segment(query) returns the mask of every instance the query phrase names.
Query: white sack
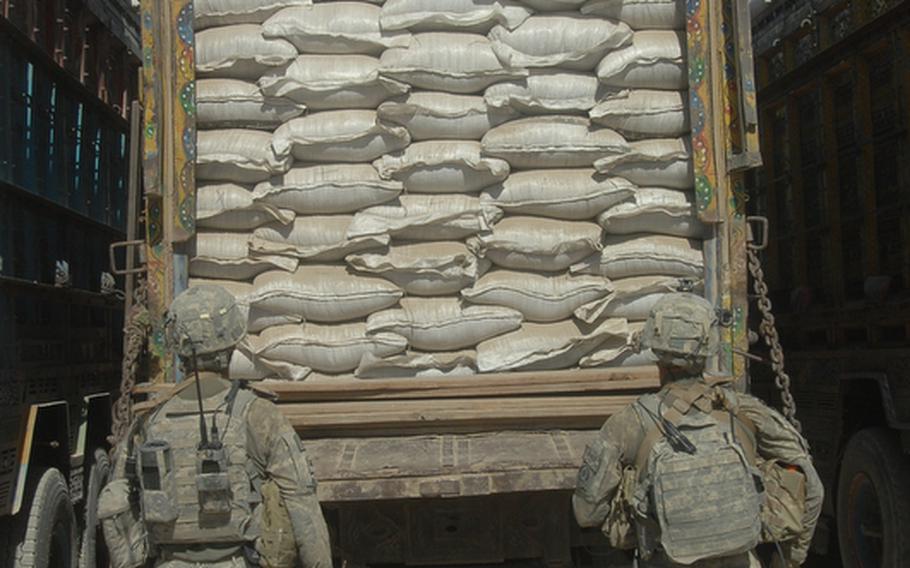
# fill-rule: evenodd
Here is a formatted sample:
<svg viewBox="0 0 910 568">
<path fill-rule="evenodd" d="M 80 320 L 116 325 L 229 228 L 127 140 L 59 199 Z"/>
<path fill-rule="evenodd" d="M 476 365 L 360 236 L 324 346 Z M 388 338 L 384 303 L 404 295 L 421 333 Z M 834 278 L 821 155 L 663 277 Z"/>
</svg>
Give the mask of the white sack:
<svg viewBox="0 0 910 568">
<path fill-rule="evenodd" d="M 494 226 L 493 233 L 472 237 L 468 242 L 468 247 L 480 257 L 488 259 L 498 266 L 510 269 L 543 272 L 554 272 L 564 270 L 600 249 L 601 228 L 594 223 L 573 221 L 560 221 L 542 218 L 517 216 L 505 218 Z"/>
<path fill-rule="evenodd" d="M 267 179 L 273 175 L 288 170 L 292 158 L 285 152 L 276 152 L 273 147 L 271 134 L 255 130 L 233 129 L 224 130 L 206 130 L 197 132 L 196 157 L 196 180 L 218 180 L 239 183 L 253 183 Z"/>
<path fill-rule="evenodd" d="M 189 273 L 192 277 L 232 280 L 248 280 L 260 273 L 278 268 L 284 271 L 291 271 L 297 268 L 298 260 L 275 256 L 262 256 L 254 258 L 249 257 L 249 235 L 245 233 L 197 232 L 194 242 L 194 250 L 190 260 Z"/>
<path fill-rule="evenodd" d="M 704 270 L 704 259 L 701 247 L 701 242 L 684 238 L 665 236 L 633 235 L 629 236 L 605 236 L 603 248 L 600 252 L 571 267 L 572 274 L 599 274 L 615 280 L 637 276 L 656 275 L 702 278 Z"/>
<path fill-rule="evenodd" d="M 483 202 L 475 196 L 453 195 L 402 195 L 396 202 L 369 208 L 357 214 L 348 231 L 349 237 L 387 234 L 399 239 L 424 241 L 459 240 L 468 236 L 492 230 L 492 225 L 502 217 L 502 210 Z"/>
<path fill-rule="evenodd" d="M 509 164 L 503 160 L 481 156 L 482 147 L 479 142 L 469 141 L 427 141 L 412 144 L 402 151 L 385 155 L 373 164 L 383 178 L 399 180 L 403 183 L 406 191 L 413 193 L 474 193 L 490 185 L 505 179 L 509 173 Z"/>
<path fill-rule="evenodd" d="M 196 120 L 198 128 L 247 128 L 272 130 L 282 123 L 302 115 L 306 109 L 305 105 L 284 99 L 276 98 L 266 98 L 255 83 L 232 79 L 199 79 L 196 83 Z"/>
<path fill-rule="evenodd" d="M 350 215 L 337 216 L 312 216 L 298 217 L 291 225 L 270 224 L 256 229 L 250 242 L 250 251 L 256 254 L 287 255 L 310 261 L 341 261 L 346 255 L 356 252 L 388 246 L 389 236 L 367 236 L 352 238 L 347 238 L 347 231 L 353 219 Z"/>
<path fill-rule="evenodd" d="M 256 185 L 252 197 L 258 202 L 263 202 L 303 214 L 329 214 L 352 213 L 367 207 L 396 199 L 403 189 L 402 183 L 394 180 L 383 180 L 370 164 L 335 164 L 291 168 L 288 172 Z"/>
<path fill-rule="evenodd" d="M 600 18 L 589 18 L 576 13 L 564 13 L 556 15 L 534 15 L 512 31 L 500 25 L 492 29 L 489 35 L 493 50 L 506 67 L 556 67 L 584 71 L 591 71 L 610 50 L 617 49 L 631 42 L 632 31 L 626 24 Z"/>
<path fill-rule="evenodd" d="M 430 242 L 401 245 L 394 245 L 386 252 L 352 254 L 346 258 L 346 262 L 358 271 L 379 275 L 389 279 L 409 294 L 421 296 L 438 296 L 458 293 L 462 289 L 473 284 L 481 274 L 489 268 L 489 261 L 479 260 L 461 242 Z"/>
<path fill-rule="evenodd" d="M 682 290 L 683 283 L 681 278 L 670 276 L 637 276 L 612 281 L 613 293 L 599 301 L 590 303 L 580 307 L 574 312 L 575 316 L 585 322 L 592 323 L 602 318 L 622 318 L 632 321 L 642 321 L 646 319 L 655 303 L 666 294 Z M 698 280 L 693 290 L 699 294 L 703 288 Z"/>
<path fill-rule="evenodd" d="M 401 302 L 401 307 L 372 314 L 367 321 L 367 329 L 369 334 L 389 332 L 404 336 L 414 348 L 430 351 L 449 351 L 471 347 L 484 340 L 518 328 L 523 320 L 521 314 L 514 310 L 502 307 L 465 305 L 459 298 L 403 298 Z"/>
<path fill-rule="evenodd" d="M 511 0 L 447 0 L 443 3 L 439 0 L 388 0 L 383 6 L 380 18 L 382 28 L 386 30 L 395 30 L 408 29 L 415 31 L 454 30 L 486 33 L 494 24 L 500 24 L 510 29 L 514 29 L 530 16 L 531 10 Z"/>
<path fill-rule="evenodd" d="M 635 188 L 630 182 L 622 178 L 604 176 L 591 169 L 560 169 L 556 170 L 528 170 L 514 173 L 501 183 L 487 189 L 481 195 L 481 200 L 492 204 L 509 213 L 539 216 L 571 220 L 587 220 L 618 203 L 631 199 Z"/>
<path fill-rule="evenodd" d="M 477 358 L 479 372 L 491 372 L 513 370 L 544 370 L 565 369 L 575 366 L 581 358 L 591 352 L 610 337 L 623 336 L 628 333 L 627 322 L 622 319 L 610 319 L 595 327 L 578 324 L 571 320 L 548 324 L 526 323 L 519 330 L 480 343 L 477 347 Z"/>
<path fill-rule="evenodd" d="M 650 349 L 637 353 L 632 349 L 627 349 L 616 358 L 609 362 L 608 366 L 612 368 L 623 368 L 649 366 L 654 366 L 658 362 L 657 358 Z M 584 367 L 599 362 L 599 358 L 594 358 L 595 353 L 591 353 L 592 359 L 583 358 L 578 365 Z"/>
<path fill-rule="evenodd" d="M 629 150 L 629 145 L 623 137 L 613 130 L 592 126 L 588 118 L 558 115 L 527 118 L 506 123 L 490 130 L 483 138 L 482 142 L 484 154 L 504 159 L 514 168 L 547 168 L 590 167 L 596 161 L 606 156 L 620 155 Z"/>
<path fill-rule="evenodd" d="M 260 25 L 242 24 L 204 30 L 195 34 L 195 59 L 197 76 L 201 78 L 208 77 L 230 78 L 254 80 L 272 68 L 285 65 L 297 57 L 297 50 L 288 42 L 278 39 L 267 39 L 262 36 Z"/>
<path fill-rule="evenodd" d="M 337 322 L 353 320 L 396 304 L 403 292 L 395 285 L 381 278 L 353 275 L 344 266 L 324 265 L 306 265 L 292 273 L 273 271 L 258 276 L 254 281 L 254 291 L 250 298 L 250 305 L 275 313 L 284 314 L 288 313 L 299 314 L 308 321 Z"/>
<path fill-rule="evenodd" d="M 410 41 L 409 34 L 384 30 L 380 26 L 380 7 L 361 2 L 344 2 L 318 3 L 308 7 L 289 8 L 279 12 L 267 20 L 263 25 L 263 36 L 286 39 L 302 53 L 343 54 L 378 54 L 388 47 L 397 46 L 406 46 Z"/>
<path fill-rule="evenodd" d="M 424 89 L 467 94 L 479 92 L 495 82 L 520 77 L 527 74 L 527 70 L 510 68 L 502 65 L 493 50 L 490 41 L 484 36 L 474 34 L 433 32 L 415 35 L 409 48 L 390 48 L 381 55 L 382 74 Z"/>
<path fill-rule="evenodd" d="M 494 84 L 485 90 L 484 99 L 491 108 L 507 108 L 527 114 L 576 113 L 583 113 L 589 111 L 603 95 L 603 86 L 596 77 L 589 74 L 554 70 L 533 70 L 527 78 Z"/>
<path fill-rule="evenodd" d="M 343 373 L 355 370 L 363 357 L 368 354 L 383 357 L 399 353 L 407 349 L 407 342 L 403 337 L 390 333 L 367 334 L 365 324 L 359 323 L 336 325 L 323 325 L 306 323 L 301 325 L 283 326 L 263 331 L 257 340 L 249 342 L 254 346 L 256 354 L 267 359 L 286 362 L 311 368 L 316 371 L 331 373 Z"/>
<path fill-rule="evenodd" d="M 587 0 L 520 0 L 521 3 L 534 9 L 542 12 L 565 11 L 574 11 L 579 9 Z"/>
<path fill-rule="evenodd" d="M 367 353 L 362 359 L 355 373 L 358 378 L 364 379 L 375 378 L 379 379 L 388 378 L 419 377 L 453 377 L 468 376 L 476 374 L 476 352 L 471 350 L 453 352 L 424 353 L 414 351 L 381 359 Z"/>
<path fill-rule="evenodd" d="M 268 327 L 302 322 L 302 318 L 298 315 L 290 314 L 277 314 L 265 312 L 259 308 L 249 308 L 249 297 L 253 291 L 253 287 L 251 283 L 226 280 L 210 280 L 190 277 L 188 287 L 191 288 L 202 285 L 210 285 L 219 286 L 234 296 L 237 305 L 247 321 L 247 333 L 257 333 Z"/>
<path fill-rule="evenodd" d="M 607 338 L 595 351 L 584 357 L 579 361 L 579 366 L 585 368 L 590 367 L 621 366 L 629 366 L 628 362 L 633 356 L 644 355 L 644 361 L 642 357 L 635 357 L 636 362 L 640 364 L 650 364 L 647 360 L 647 354 L 641 354 L 637 353 L 638 345 L 638 337 L 644 326 L 643 322 L 628 323 L 628 332 Z"/>
<path fill-rule="evenodd" d="M 606 278 L 591 275 L 573 276 L 565 274 L 555 275 L 545 275 L 532 273 L 495 270 L 483 276 L 470 288 L 461 290 L 461 296 L 473 303 L 504 306 L 517 310 L 523 314 L 526 321 L 539 322 L 553 322 L 570 318 L 575 310 L 582 306 L 610 295 L 613 287 Z"/>
<path fill-rule="evenodd" d="M 230 230 L 249 230 L 270 222 L 285 224 L 292 223 L 295 214 L 266 203 L 255 202 L 253 194 L 246 186 L 229 183 L 199 183 L 196 189 L 196 221 L 199 228 Z"/>
<path fill-rule="evenodd" d="M 379 119 L 406 127 L 414 141 L 451 139 L 466 140 L 479 140 L 492 128 L 509 120 L 517 118 L 518 114 L 510 108 L 488 108 L 484 98 L 479 96 L 461 95 L 438 92 L 413 92 L 399 100 L 383 102 L 377 110 Z"/>
<path fill-rule="evenodd" d="M 634 34 L 632 45 L 608 53 L 597 67 L 597 75 L 604 84 L 613 87 L 673 90 L 688 89 L 688 69 L 686 59 L 686 40 L 684 32 L 664 31 L 639 31 Z"/>
<path fill-rule="evenodd" d="M 678 137 L 688 133 L 690 129 L 688 99 L 688 91 L 663 91 L 639 89 L 631 90 L 627 89 L 613 93 L 602 99 L 589 113 L 593 122 L 617 130 L 628 138 L 659 137 L 663 138 Z"/>
<path fill-rule="evenodd" d="M 194 26 L 196 30 L 216 26 L 224 26 L 234 24 L 259 24 L 263 22 L 274 13 L 284 8 L 294 6 L 309 6 L 313 0 L 194 0 Z"/>
<path fill-rule="evenodd" d="M 405 147 L 411 141 L 406 129 L 387 125 L 378 121 L 375 111 L 363 110 L 343 110 L 322 112 L 291 120 L 283 125 L 275 132 L 273 144 L 277 152 L 282 155 L 291 152 L 296 159 L 303 161 L 316 161 L 361 162 L 374 159 L 382 155 Z"/>
<path fill-rule="evenodd" d="M 228 375 L 231 380 L 259 380 L 269 378 L 297 381 L 303 379 L 309 375 L 311 370 L 309 367 L 283 362 L 268 360 L 253 354 L 250 346 L 257 341 L 257 337 L 249 336 L 234 349 L 229 365 Z"/>
<path fill-rule="evenodd" d="M 622 234 L 643 233 L 662 234 L 682 237 L 703 238 L 707 232 L 707 228 L 698 218 L 693 192 L 660 188 L 638 188 L 633 199 L 616 205 L 608 209 L 598 216 L 598 222 L 604 229 L 606 234 Z"/>
<path fill-rule="evenodd" d="M 362 109 L 373 109 L 388 98 L 408 92 L 410 86 L 379 75 L 379 59 L 364 55 L 301 55 L 290 64 L 266 75 L 259 80 L 259 84 L 265 94 L 271 97 L 282 97 L 305 104 L 312 110 L 341 109 L 355 108 Z"/>
<path fill-rule="evenodd" d="M 594 165 L 599 172 L 625 178 L 640 186 L 653 186 L 681 189 L 691 189 L 694 185 L 693 155 L 689 138 L 679 138 L 677 139 L 656 139 L 642 140 L 629 143 L 629 149 L 625 154 L 608 156 L 596 161 Z"/>
<path fill-rule="evenodd" d="M 590 15 L 604 17 L 625 22 L 633 29 L 655 29 L 684 30 L 686 23 L 686 8 L 687 2 L 680 0 L 592 0 L 581 6 L 581 13 Z"/>
<path fill-rule="evenodd" d="M 192 277 L 188 279 L 188 288 L 194 288 L 200 286 L 217 286 L 222 288 L 233 296 L 238 305 L 244 306 L 244 310 L 248 303 L 248 296 L 252 293 L 253 289 L 252 284 L 245 282 L 241 282 L 230 280 L 226 280 L 208 279 Z"/>
<path fill-rule="evenodd" d="M 248 333 L 258 333 L 265 329 L 281 325 L 298 324 L 303 322 L 302 316 L 295 314 L 277 314 L 265 311 L 258 308 L 250 308 L 247 327 Z"/>
</svg>

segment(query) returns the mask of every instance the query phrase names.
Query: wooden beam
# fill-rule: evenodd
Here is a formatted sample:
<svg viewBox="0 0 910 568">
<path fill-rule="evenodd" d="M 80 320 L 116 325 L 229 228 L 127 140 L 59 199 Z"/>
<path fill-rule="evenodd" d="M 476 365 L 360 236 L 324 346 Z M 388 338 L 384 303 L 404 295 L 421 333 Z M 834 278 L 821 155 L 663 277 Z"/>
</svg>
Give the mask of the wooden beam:
<svg viewBox="0 0 910 568">
<path fill-rule="evenodd" d="M 354 433 L 368 433 L 372 436 L 400 434 L 474 432 L 515 429 L 535 430 L 560 428 L 567 429 L 586 429 L 599 427 L 605 419 L 637 400 L 636 395 L 606 395 L 595 397 L 581 397 L 577 396 L 509 398 L 485 400 L 469 399 L 414 400 L 354 402 L 322 402 L 281 404 L 280 409 L 303 438 L 345 436 Z"/>
<path fill-rule="evenodd" d="M 656 367 L 631 367 L 629 368 L 562 371 L 502 373 L 455 378 L 352 379 L 327 379 L 296 382 L 286 381 L 268 381 L 261 386 L 276 394 L 281 403 L 312 401 L 332 401 L 489 397 L 505 397 L 519 395 L 610 393 L 624 391 L 636 391 L 655 390 L 660 386 Z"/>
</svg>

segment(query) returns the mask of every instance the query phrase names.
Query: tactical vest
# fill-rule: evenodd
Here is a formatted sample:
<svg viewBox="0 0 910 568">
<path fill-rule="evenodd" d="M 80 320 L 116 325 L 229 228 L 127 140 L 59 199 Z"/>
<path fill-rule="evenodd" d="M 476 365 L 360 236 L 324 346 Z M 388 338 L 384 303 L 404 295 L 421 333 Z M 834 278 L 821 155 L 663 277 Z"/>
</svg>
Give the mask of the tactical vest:
<svg viewBox="0 0 910 568">
<path fill-rule="evenodd" d="M 170 473 L 160 483 L 160 491 L 147 491 L 148 484 L 142 485 L 143 514 L 151 545 L 186 545 L 202 543 L 241 543 L 249 540 L 248 529 L 253 517 L 252 507 L 257 495 L 253 492 L 247 453 L 247 414 L 256 394 L 241 388 L 230 405 L 224 392 L 203 400 L 206 428 L 210 427 L 214 412 L 223 449 L 226 483 L 219 495 L 225 497 L 220 510 L 214 511 L 205 498 L 213 488 L 205 486 L 206 466 L 200 462 L 199 446 L 200 442 L 198 403 L 195 399 L 172 398 L 155 411 L 144 428 L 143 437 L 146 447 L 150 444 L 168 447 L 169 457 L 162 458 L 164 470 Z"/>
<path fill-rule="evenodd" d="M 635 459 L 640 482 L 634 498 L 639 550 L 644 558 L 649 558 L 659 546 L 672 562 L 687 565 L 704 559 L 721 558 L 748 552 L 758 544 L 761 532 L 760 510 L 763 498 L 759 473 L 755 467 L 754 426 L 726 408 L 716 408 L 719 392 L 702 383 L 686 386 L 670 387 L 661 398 L 655 395 L 642 397 L 636 408 L 646 426 L 652 424 Z M 692 448 L 673 437 L 672 426 L 691 443 Z"/>
</svg>

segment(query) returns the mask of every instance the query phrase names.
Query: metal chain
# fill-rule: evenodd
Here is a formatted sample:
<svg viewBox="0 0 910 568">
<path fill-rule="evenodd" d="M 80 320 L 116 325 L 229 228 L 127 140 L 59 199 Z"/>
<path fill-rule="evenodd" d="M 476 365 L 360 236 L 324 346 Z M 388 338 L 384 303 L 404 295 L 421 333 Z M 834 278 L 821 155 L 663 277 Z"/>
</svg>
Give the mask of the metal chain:
<svg viewBox="0 0 910 568">
<path fill-rule="evenodd" d="M 784 361 L 784 355 L 772 310 L 772 304 L 769 297 L 769 290 L 766 283 L 758 252 L 751 247 L 747 247 L 748 267 L 753 279 L 753 285 L 757 298 L 757 304 L 762 317 L 759 329 L 765 343 L 770 349 L 771 366 L 775 373 L 775 383 L 781 395 L 784 416 L 800 433 L 802 430 L 801 424 L 796 417 L 796 405 L 795 400 L 790 390 L 792 380 L 785 370 Z"/>
<path fill-rule="evenodd" d="M 112 432 L 108 439 L 112 447 L 116 447 L 124 438 L 129 430 L 133 418 L 132 405 L 132 392 L 138 376 L 141 356 L 145 349 L 149 335 L 150 321 L 147 306 L 147 288 L 145 279 L 140 279 L 134 291 L 134 300 L 126 321 L 125 332 L 125 345 L 121 371 L 120 395 L 112 408 Z"/>
</svg>

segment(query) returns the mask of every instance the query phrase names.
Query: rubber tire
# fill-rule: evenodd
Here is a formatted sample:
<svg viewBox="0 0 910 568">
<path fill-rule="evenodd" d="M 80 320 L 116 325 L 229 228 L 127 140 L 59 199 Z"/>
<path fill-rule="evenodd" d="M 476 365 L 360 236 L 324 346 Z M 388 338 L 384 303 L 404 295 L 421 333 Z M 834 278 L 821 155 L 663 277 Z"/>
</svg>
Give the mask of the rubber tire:
<svg viewBox="0 0 910 568">
<path fill-rule="evenodd" d="M 76 568 L 77 543 L 76 538 L 76 518 L 69 495 L 67 483 L 62 473 L 53 467 L 43 471 L 38 478 L 33 497 L 26 513 L 22 517 L 21 521 L 25 523 L 24 537 L 16 549 L 16 556 L 13 568 Z M 52 549 L 56 549 L 53 558 L 55 562 L 51 565 Z"/>
<path fill-rule="evenodd" d="M 104 546 L 97 515 L 98 498 L 102 489 L 108 482 L 111 471 L 111 465 L 107 452 L 101 448 L 97 448 L 94 452 L 85 493 L 84 515 L 78 568 L 106 568 L 110 565 L 106 556 L 98 557 L 98 545 Z"/>
<path fill-rule="evenodd" d="M 843 568 L 899 568 L 905 566 L 910 555 L 910 459 L 903 453 L 898 438 L 887 430 L 875 428 L 858 431 L 849 441 L 842 461 L 837 494 L 837 514 L 838 536 Z M 866 476 L 875 492 L 881 517 L 883 538 L 881 566 L 867 566 L 857 557 L 852 528 L 854 524 L 850 508 L 850 494 L 854 480 L 863 479 L 858 476 Z"/>
</svg>

